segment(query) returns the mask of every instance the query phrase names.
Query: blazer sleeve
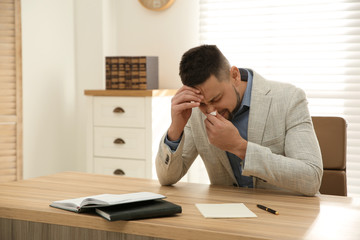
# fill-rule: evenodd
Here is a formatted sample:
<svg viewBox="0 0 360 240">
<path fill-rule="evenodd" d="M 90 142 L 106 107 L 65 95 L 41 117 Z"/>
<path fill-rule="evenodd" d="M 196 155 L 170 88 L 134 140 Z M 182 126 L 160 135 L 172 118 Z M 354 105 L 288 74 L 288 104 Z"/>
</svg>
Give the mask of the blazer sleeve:
<svg viewBox="0 0 360 240">
<path fill-rule="evenodd" d="M 281 115 L 277 110 L 276 116 L 271 116 L 271 111 L 266 124 L 265 134 L 271 131 L 271 126 L 275 126 L 278 128 L 283 128 L 282 134 L 273 138 L 273 140 L 259 144 L 248 142 L 243 173 L 244 175 L 256 177 L 258 181 L 265 184 L 269 184 L 305 195 L 312 196 L 319 192 L 323 171 L 321 152 L 319 146 L 313 127 L 311 118 L 308 110 L 306 97 L 303 90 L 296 88 L 295 91 L 291 91 L 288 106 Z M 283 121 L 274 122 L 280 118 L 286 119 Z M 284 126 L 277 124 L 284 121 Z M 276 109 L 276 101 L 274 107 Z"/>
<path fill-rule="evenodd" d="M 167 134 L 165 133 L 160 142 L 159 148 L 155 162 L 157 175 L 159 181 L 161 185 L 170 185 L 174 184 L 180 180 L 187 172 L 190 167 L 198 155 L 191 132 L 191 128 L 188 123 L 185 128 L 180 141 L 178 148 L 173 152 L 164 140 Z"/>
</svg>

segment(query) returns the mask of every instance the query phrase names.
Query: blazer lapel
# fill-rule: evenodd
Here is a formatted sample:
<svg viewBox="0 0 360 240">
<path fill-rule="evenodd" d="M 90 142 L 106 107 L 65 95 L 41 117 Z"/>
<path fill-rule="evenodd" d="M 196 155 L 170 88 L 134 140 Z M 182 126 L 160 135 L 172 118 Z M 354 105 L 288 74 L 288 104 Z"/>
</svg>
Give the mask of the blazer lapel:
<svg viewBox="0 0 360 240">
<path fill-rule="evenodd" d="M 224 167 L 228 173 L 231 177 L 234 183 L 238 182 L 237 181 L 235 177 L 232 169 L 228 158 L 226 152 L 210 144 L 210 148 L 214 155 L 219 159 L 221 163 Z"/>
<path fill-rule="evenodd" d="M 250 110 L 248 126 L 248 141 L 260 144 L 262 143 L 265 126 L 272 99 L 269 93 L 272 90 L 268 86 L 265 79 L 264 79 L 254 71 L 253 83 L 251 97 Z"/>
</svg>

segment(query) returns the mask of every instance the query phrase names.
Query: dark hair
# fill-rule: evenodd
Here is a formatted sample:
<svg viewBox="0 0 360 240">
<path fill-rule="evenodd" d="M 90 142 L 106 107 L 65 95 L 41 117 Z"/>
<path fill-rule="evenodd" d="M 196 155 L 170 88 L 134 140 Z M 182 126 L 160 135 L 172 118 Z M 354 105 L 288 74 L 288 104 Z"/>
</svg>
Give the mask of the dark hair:
<svg viewBox="0 0 360 240">
<path fill-rule="evenodd" d="M 224 79 L 229 79 L 230 69 L 230 65 L 228 61 L 225 57 L 217 47 L 216 45 L 202 45 L 191 49 L 184 53 L 181 60 L 179 69 L 179 73 L 181 80 L 184 85 L 192 87 L 203 83 L 213 74 L 220 82 Z"/>
</svg>

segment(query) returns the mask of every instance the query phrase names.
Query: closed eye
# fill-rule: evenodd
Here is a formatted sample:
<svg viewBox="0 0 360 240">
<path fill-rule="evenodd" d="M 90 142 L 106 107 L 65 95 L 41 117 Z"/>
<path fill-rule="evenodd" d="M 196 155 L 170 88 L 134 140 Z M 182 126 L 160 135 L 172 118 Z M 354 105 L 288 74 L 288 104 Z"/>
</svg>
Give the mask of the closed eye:
<svg viewBox="0 0 360 240">
<path fill-rule="evenodd" d="M 211 100 L 211 103 L 215 103 L 221 100 L 221 97 L 217 97 L 217 98 Z"/>
</svg>

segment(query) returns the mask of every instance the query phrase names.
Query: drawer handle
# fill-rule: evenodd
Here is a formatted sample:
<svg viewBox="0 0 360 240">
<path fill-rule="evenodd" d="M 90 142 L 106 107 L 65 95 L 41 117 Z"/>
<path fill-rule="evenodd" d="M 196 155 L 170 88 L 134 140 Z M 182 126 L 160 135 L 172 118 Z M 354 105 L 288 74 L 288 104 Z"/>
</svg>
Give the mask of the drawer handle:
<svg viewBox="0 0 360 240">
<path fill-rule="evenodd" d="M 115 175 L 124 176 L 125 174 L 125 172 L 121 169 L 117 169 L 112 173 Z"/>
<path fill-rule="evenodd" d="M 116 144 L 125 144 L 125 141 L 123 139 L 119 138 L 115 139 L 113 143 Z"/>
<path fill-rule="evenodd" d="M 116 107 L 113 111 L 115 113 L 125 113 L 125 110 L 124 109 L 120 107 Z"/>
</svg>

